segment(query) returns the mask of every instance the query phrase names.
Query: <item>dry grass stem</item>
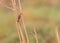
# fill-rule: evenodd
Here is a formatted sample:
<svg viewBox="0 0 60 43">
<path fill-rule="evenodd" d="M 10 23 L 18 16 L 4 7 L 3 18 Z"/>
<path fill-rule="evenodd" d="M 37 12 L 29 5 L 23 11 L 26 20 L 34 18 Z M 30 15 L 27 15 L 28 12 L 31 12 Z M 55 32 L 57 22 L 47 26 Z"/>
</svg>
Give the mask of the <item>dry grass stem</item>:
<svg viewBox="0 0 60 43">
<path fill-rule="evenodd" d="M 21 16 L 21 18 L 23 26 L 25 33 L 27 39 L 27 43 L 29 43 L 28 33 L 27 32 L 24 22 L 23 16 Z"/>
<path fill-rule="evenodd" d="M 19 8 L 20 13 L 24 13 L 22 11 L 22 7 L 21 0 L 18 0 Z"/>
<path fill-rule="evenodd" d="M 36 39 L 36 43 L 38 43 L 38 38 L 37 33 L 34 27 L 35 38 Z"/>
<path fill-rule="evenodd" d="M 17 23 L 18 15 L 16 4 L 15 0 L 10 0 L 12 1 L 12 5 L 15 10 L 14 12 L 16 17 L 16 24 L 17 28 L 20 41 L 21 43 L 20 33 L 22 38 L 22 43 L 26 43 L 25 38 L 22 31 L 20 26 L 18 22 Z"/>
<path fill-rule="evenodd" d="M 14 1 L 15 0 L 10 0 L 12 1 L 12 5 L 15 10 L 14 12 L 16 16 L 17 15 L 16 4 Z M 18 29 L 18 35 L 21 43 L 20 32 L 16 21 L 17 31 Z"/>
<path fill-rule="evenodd" d="M 20 41 L 20 43 L 26 43 L 26 41 L 21 28 L 19 23 L 17 23 L 17 27 L 20 29 L 17 31 L 21 32 L 17 34 L 20 34 L 21 34 L 21 37 L 20 36 L 20 35 L 19 35 Z M 21 39 L 22 36 L 22 41 Z"/>
<path fill-rule="evenodd" d="M 58 26 L 56 24 L 55 29 L 55 30 L 57 41 L 59 43 L 60 43 L 60 41 L 58 31 Z"/>
<path fill-rule="evenodd" d="M 26 29 L 26 27 L 24 23 L 23 14 L 22 14 L 21 18 L 23 25 L 25 33 L 27 39 L 27 43 L 29 43 L 28 35 Z M 21 0 L 18 0 L 19 5 L 19 9 L 20 13 L 23 13 L 22 8 Z"/>
</svg>

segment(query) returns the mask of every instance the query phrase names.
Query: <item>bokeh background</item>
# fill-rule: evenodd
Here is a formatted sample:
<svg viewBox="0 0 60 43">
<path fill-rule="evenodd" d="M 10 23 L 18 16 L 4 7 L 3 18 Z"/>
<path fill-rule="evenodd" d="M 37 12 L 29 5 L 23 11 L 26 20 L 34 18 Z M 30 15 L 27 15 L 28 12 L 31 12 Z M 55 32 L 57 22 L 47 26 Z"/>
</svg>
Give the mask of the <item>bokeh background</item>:
<svg viewBox="0 0 60 43">
<path fill-rule="evenodd" d="M 30 43 L 36 43 L 34 36 L 33 28 L 34 29 L 35 27 L 37 32 L 39 43 L 48 43 L 48 41 L 51 41 L 49 43 L 57 43 L 56 35 L 54 29 L 55 29 L 54 24 L 55 26 L 57 22 L 58 26 L 57 24 L 58 28 L 59 35 L 60 37 L 60 31 L 59 33 L 60 29 L 60 0 L 21 0 L 22 7 L 23 9 L 22 8 L 23 12 L 24 20 L 26 28 L 28 33 L 28 38 L 29 36 Z M 17 30 L 15 23 L 15 15 L 12 10 L 9 9 L 5 7 L 0 4 L 0 43 L 19 43 L 19 40 Z M 11 0 L 0 0 L 4 6 L 5 5 L 6 5 L 10 7 L 13 6 L 11 4 Z M 18 8 L 18 4 L 17 0 L 16 0 L 17 6 Z M 54 22 L 51 22 L 52 21 Z"/>
</svg>

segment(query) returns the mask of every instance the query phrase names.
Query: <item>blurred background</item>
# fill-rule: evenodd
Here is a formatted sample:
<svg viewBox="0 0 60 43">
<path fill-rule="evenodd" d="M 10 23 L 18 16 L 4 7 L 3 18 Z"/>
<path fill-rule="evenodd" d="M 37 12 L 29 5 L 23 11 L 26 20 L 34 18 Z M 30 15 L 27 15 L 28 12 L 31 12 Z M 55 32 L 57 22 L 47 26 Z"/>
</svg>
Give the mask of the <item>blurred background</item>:
<svg viewBox="0 0 60 43">
<path fill-rule="evenodd" d="M 55 25 L 57 25 L 58 29 L 58 33 L 60 37 L 60 31 L 59 33 L 60 29 L 60 0 L 21 0 L 22 8 L 23 8 L 22 11 L 23 9 L 23 14 L 25 25 L 27 30 L 30 43 L 36 43 L 34 36 L 33 28 L 34 29 L 35 27 L 38 37 L 39 43 L 57 43 L 57 41 L 55 31 Z M 0 0 L 2 3 L 1 5 L 0 3 L 0 43 L 19 43 L 19 40 L 17 30 L 15 23 L 15 15 L 12 10 L 7 8 L 4 6 L 2 5 L 5 5 L 11 7 L 12 7 L 11 0 Z M 16 0 L 17 6 L 18 8 L 18 1 Z"/>
</svg>

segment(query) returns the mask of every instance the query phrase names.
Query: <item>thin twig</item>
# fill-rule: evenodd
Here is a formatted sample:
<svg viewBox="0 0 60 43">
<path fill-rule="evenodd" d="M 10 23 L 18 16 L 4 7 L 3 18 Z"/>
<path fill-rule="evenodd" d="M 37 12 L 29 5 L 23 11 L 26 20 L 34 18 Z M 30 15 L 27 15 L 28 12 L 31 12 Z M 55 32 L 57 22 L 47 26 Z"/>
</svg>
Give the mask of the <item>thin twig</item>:
<svg viewBox="0 0 60 43">
<path fill-rule="evenodd" d="M 21 0 L 18 0 L 19 6 L 19 10 L 21 14 L 22 12 L 22 7 Z"/>
<path fill-rule="evenodd" d="M 35 38 L 36 39 L 36 43 L 38 43 L 38 38 L 37 33 L 34 27 Z"/>
<path fill-rule="evenodd" d="M 18 22 L 17 23 L 18 15 L 16 4 L 15 0 L 10 0 L 12 1 L 12 5 L 15 10 L 14 12 L 16 16 L 16 24 L 17 28 L 20 41 L 20 43 L 24 43 L 26 43 L 25 38 L 22 31 L 20 26 Z M 22 38 L 23 42 L 21 42 L 21 38 L 22 36 Z M 21 33 L 21 37 L 20 36 L 20 32 Z"/>
<path fill-rule="evenodd" d="M 21 19 L 23 24 L 24 29 L 27 40 L 27 43 L 29 43 L 28 35 L 26 29 L 26 27 L 24 23 L 23 15 L 21 15 Z M 22 7 L 21 0 L 18 0 L 19 6 L 20 13 L 24 13 L 22 11 Z"/>
<path fill-rule="evenodd" d="M 28 32 L 27 34 L 26 25 L 25 27 L 23 16 L 21 16 L 21 21 L 22 19 L 23 26 L 25 33 L 27 39 L 27 43 L 29 43 Z"/>
<path fill-rule="evenodd" d="M 55 30 L 57 41 L 59 43 L 60 43 L 60 41 L 58 31 L 58 26 L 56 24 L 55 29 Z"/>
<path fill-rule="evenodd" d="M 18 32 L 19 31 L 18 34 L 21 34 L 21 37 L 19 36 L 20 39 L 20 43 L 26 43 L 26 41 L 22 31 L 22 29 L 20 29 L 21 28 L 19 23 L 17 23 L 17 27 L 19 28 Z M 21 41 L 21 37 L 22 37 L 22 41 Z M 19 32 L 21 32 L 19 33 Z"/>
<path fill-rule="evenodd" d="M 12 1 L 12 5 L 15 10 L 14 12 L 16 16 L 17 15 L 16 4 L 14 1 L 15 0 L 10 0 Z M 21 43 L 20 35 L 20 32 L 17 24 L 16 22 L 17 29 L 18 31 L 18 35 Z"/>
</svg>

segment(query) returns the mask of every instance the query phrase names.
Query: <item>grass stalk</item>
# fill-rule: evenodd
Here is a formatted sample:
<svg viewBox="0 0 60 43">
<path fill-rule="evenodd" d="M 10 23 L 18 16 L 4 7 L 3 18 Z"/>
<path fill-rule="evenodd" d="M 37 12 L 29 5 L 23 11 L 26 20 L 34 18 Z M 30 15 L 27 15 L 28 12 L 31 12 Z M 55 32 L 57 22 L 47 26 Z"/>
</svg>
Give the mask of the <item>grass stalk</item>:
<svg viewBox="0 0 60 43">
<path fill-rule="evenodd" d="M 24 23 L 23 14 L 22 15 L 21 16 L 21 18 L 22 22 L 25 33 L 27 39 L 27 43 L 29 43 L 29 41 L 27 32 L 26 27 Z M 22 8 L 21 0 L 18 0 L 19 5 L 19 9 L 20 13 L 22 13 L 23 13 Z"/>
<path fill-rule="evenodd" d="M 34 30 L 35 36 L 34 34 L 36 41 L 36 43 L 38 43 L 38 37 L 35 27 Z"/>
<path fill-rule="evenodd" d="M 17 28 L 20 41 L 20 43 L 24 43 L 26 43 L 25 38 L 23 34 L 22 29 L 19 24 L 19 22 L 17 22 L 18 16 L 18 14 L 16 4 L 15 0 L 10 0 L 12 1 L 12 5 L 15 10 L 14 12 L 16 17 L 16 24 Z M 21 42 L 21 38 L 22 36 L 22 42 Z M 20 36 L 21 33 L 21 37 Z"/>
<path fill-rule="evenodd" d="M 56 24 L 55 28 L 55 32 L 57 40 L 58 43 L 60 43 L 60 41 L 58 31 L 58 26 Z"/>
</svg>

